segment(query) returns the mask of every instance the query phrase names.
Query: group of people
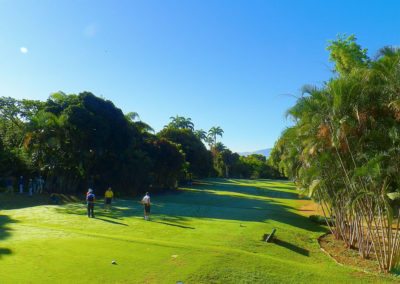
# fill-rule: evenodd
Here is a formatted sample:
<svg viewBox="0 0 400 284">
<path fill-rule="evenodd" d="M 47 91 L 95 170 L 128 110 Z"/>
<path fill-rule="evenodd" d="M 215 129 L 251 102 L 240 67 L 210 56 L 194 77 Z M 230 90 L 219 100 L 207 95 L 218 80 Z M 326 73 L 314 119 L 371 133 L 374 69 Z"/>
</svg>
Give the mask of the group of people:
<svg viewBox="0 0 400 284">
<path fill-rule="evenodd" d="M 89 218 L 95 218 L 94 213 L 94 207 L 96 199 L 96 197 L 92 189 L 90 188 L 89 188 L 86 194 L 87 209 L 87 213 Z M 144 219 L 148 221 L 150 220 L 150 211 L 151 207 L 150 196 L 148 192 L 147 191 L 145 195 L 142 199 L 141 202 L 144 207 Z M 105 203 L 104 208 L 107 212 L 111 210 L 111 204 L 114 197 L 114 194 L 111 187 L 110 188 L 109 186 L 104 195 L 104 201 Z"/>
<path fill-rule="evenodd" d="M 18 180 L 18 193 L 23 194 L 26 190 L 29 195 L 29 196 L 33 196 L 33 194 L 43 193 L 44 189 L 45 183 L 44 179 L 39 175 L 38 177 L 32 178 L 29 179 L 27 185 L 23 176 L 20 176 Z M 13 177 L 9 177 L 5 179 L 6 193 L 14 193 L 14 179 Z M 27 191 L 26 188 L 26 184 L 27 186 Z"/>
<path fill-rule="evenodd" d="M 40 176 L 33 178 L 29 178 L 27 185 L 27 192 L 26 189 L 26 184 L 23 176 L 20 176 L 18 180 L 18 191 L 21 195 L 26 192 L 31 196 L 34 194 L 39 194 L 43 193 L 44 189 L 45 183 L 44 179 Z M 93 189 L 89 188 L 86 194 L 87 209 L 87 213 L 89 218 L 94 218 L 94 207 L 96 199 Z M 150 196 L 147 191 L 145 195 L 142 199 L 141 202 L 144 208 L 144 220 L 150 220 L 150 211 L 151 207 Z M 111 211 L 111 204 L 114 197 L 114 194 L 111 187 L 108 187 L 104 195 L 104 207 L 105 211 Z M 15 179 L 11 177 L 5 179 L 6 192 L 13 193 L 14 189 L 13 185 Z M 58 204 L 58 198 L 56 194 L 52 194 L 50 198 L 53 203 Z"/>
</svg>

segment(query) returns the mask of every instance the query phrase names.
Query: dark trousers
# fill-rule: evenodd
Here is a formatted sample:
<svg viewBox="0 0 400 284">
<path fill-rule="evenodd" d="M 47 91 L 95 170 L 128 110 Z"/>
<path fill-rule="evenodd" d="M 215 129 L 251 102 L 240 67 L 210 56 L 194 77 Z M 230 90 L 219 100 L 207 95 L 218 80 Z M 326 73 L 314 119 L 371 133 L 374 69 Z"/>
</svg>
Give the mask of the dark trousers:
<svg viewBox="0 0 400 284">
<path fill-rule="evenodd" d="M 94 218 L 94 203 L 90 202 L 88 202 L 87 205 L 87 209 L 88 217 L 90 217 Z"/>
</svg>

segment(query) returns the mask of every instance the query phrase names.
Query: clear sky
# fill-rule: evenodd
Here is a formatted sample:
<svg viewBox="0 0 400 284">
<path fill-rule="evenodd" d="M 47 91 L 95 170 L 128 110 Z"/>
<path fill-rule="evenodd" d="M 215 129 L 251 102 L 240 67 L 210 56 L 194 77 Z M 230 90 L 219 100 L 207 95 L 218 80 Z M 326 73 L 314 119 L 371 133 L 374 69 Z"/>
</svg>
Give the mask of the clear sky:
<svg viewBox="0 0 400 284">
<path fill-rule="evenodd" d="M 0 0 L 0 96 L 46 100 L 51 92 L 62 90 L 67 93 L 89 91 L 112 101 L 125 112 L 136 111 L 143 120 L 159 131 L 168 122 L 170 116 L 180 115 L 192 118 L 196 129 L 208 129 L 213 126 L 220 126 L 225 130 L 222 142 L 235 151 L 248 151 L 272 147 L 282 130 L 291 123 L 285 119 L 284 113 L 296 100 L 290 95 L 300 95 L 300 88 L 305 84 L 320 84 L 331 76 L 326 48 L 328 39 L 334 39 L 338 33 L 355 34 L 362 46 L 368 48 L 370 55 L 374 55 L 379 48 L 386 45 L 400 45 L 400 1 L 316 1 L 192 0 L 129 1 L 49 0 L 28 1 L 12 0 Z"/>
</svg>

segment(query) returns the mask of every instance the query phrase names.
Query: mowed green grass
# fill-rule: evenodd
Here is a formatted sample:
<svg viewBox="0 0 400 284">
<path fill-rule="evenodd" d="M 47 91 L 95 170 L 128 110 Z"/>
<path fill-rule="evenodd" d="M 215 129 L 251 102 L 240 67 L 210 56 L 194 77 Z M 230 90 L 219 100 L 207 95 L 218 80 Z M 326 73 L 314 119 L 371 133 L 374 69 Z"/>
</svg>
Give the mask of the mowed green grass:
<svg viewBox="0 0 400 284">
<path fill-rule="evenodd" d="M 0 198 L 0 205 L 3 209 L 0 213 L 0 283 L 175 283 L 179 281 L 186 283 L 363 283 L 394 282 L 396 277 L 370 275 L 338 265 L 320 251 L 316 239 L 327 230 L 313 223 L 298 213 L 299 199 L 291 182 L 260 180 L 255 181 L 224 179 L 209 179 L 191 187 L 181 188 L 175 193 L 152 195 L 152 221 L 143 221 L 139 199 L 118 199 L 111 214 L 104 212 L 100 202 L 96 207 L 96 219 L 87 218 L 84 202 L 61 205 L 32 205 L 44 203 L 38 197 L 14 196 L 15 204 L 5 203 Z M 262 235 L 270 232 L 274 227 L 277 231 L 275 243 L 262 242 Z M 25 201 L 33 206 L 21 207 Z M 116 265 L 111 264 L 112 259 L 116 261 Z"/>
</svg>

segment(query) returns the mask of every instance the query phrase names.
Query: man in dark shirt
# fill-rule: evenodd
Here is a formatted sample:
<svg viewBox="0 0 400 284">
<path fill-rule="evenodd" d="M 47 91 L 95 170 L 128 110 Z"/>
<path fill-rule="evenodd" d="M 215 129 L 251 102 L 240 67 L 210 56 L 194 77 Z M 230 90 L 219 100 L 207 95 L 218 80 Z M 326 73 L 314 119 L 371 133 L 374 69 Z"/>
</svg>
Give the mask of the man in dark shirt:
<svg viewBox="0 0 400 284">
<path fill-rule="evenodd" d="M 89 189 L 86 196 L 87 206 L 88 217 L 90 218 L 94 218 L 94 208 L 95 196 L 92 189 Z"/>
</svg>

